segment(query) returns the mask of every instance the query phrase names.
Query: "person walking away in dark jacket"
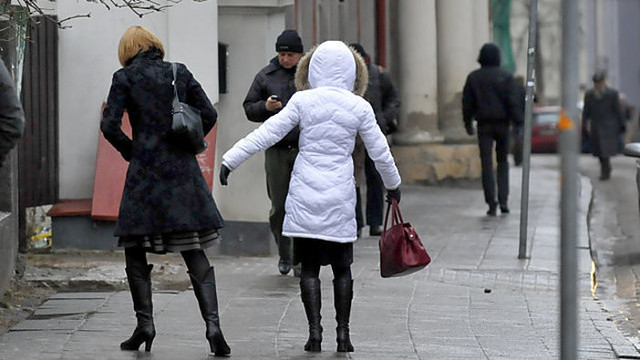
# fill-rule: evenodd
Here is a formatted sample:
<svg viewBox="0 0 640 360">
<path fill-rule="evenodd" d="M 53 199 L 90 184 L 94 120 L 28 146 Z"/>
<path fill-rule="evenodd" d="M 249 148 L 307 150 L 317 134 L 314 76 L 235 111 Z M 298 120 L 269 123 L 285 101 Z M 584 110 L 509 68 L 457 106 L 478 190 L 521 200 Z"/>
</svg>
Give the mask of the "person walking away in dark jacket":
<svg viewBox="0 0 640 360">
<path fill-rule="evenodd" d="M 6 157 L 16 144 L 23 134 L 25 125 L 25 118 L 23 108 L 20 101 L 12 78 L 3 61 L 0 61 L 0 168 Z"/>
<path fill-rule="evenodd" d="M 611 168 L 610 157 L 616 155 L 618 151 L 618 147 L 619 135 L 624 126 L 623 116 L 621 111 L 618 91 L 607 86 L 606 81 L 606 75 L 604 71 L 598 71 L 593 76 L 594 87 L 586 92 L 584 98 L 584 105 L 582 115 L 582 125 L 590 141 L 592 154 L 600 159 L 600 180 L 609 180 L 611 173 Z"/>
<path fill-rule="evenodd" d="M 133 26 L 126 30 L 119 43 L 118 56 L 123 67 L 114 73 L 101 124 L 103 134 L 129 164 L 114 235 L 119 237 L 119 245 L 124 247 L 127 276 L 138 324 L 131 337 L 119 346 L 124 350 L 136 350 L 145 342 L 145 351 L 150 351 L 155 335 L 150 277 L 152 268 L 147 262 L 146 253 L 180 252 L 184 259 L 206 328 L 206 338 L 214 355 L 230 355 L 230 349 L 221 333 L 214 271 L 203 249 L 213 244 L 219 236 L 218 231 L 224 224 L 194 153 L 170 136 L 174 93 L 172 63 L 163 61 L 164 49 L 162 42 L 145 27 Z M 205 135 L 213 128 L 217 119 L 217 113 L 200 85 L 184 64 L 178 64 L 175 85 L 179 99 L 200 111 Z M 128 112 L 133 135 L 130 139 L 121 129 L 121 121 L 124 111 Z"/>
<path fill-rule="evenodd" d="M 286 203 L 287 210 L 283 227 L 283 234 L 295 237 L 295 256 L 302 264 L 300 279 L 301 296 L 309 327 L 309 335 L 304 351 L 321 352 L 322 333 L 321 318 L 321 284 L 319 276 L 322 265 L 331 265 L 333 276 L 334 305 L 336 313 L 336 339 L 338 352 L 353 352 L 354 348 L 350 339 L 349 322 L 354 291 L 351 267 L 353 260 L 353 243 L 358 240 L 354 209 L 356 200 L 352 156 L 356 136 L 360 136 L 375 163 L 387 190 L 388 201 L 400 200 L 400 177 L 386 139 L 376 122 L 375 114 L 370 104 L 360 96 L 366 91 L 367 72 L 365 62 L 360 56 L 341 41 L 326 41 L 308 52 L 301 60 L 296 76 L 297 92 L 284 109 L 237 143 L 222 156 L 220 179 L 222 186 L 227 184 L 229 174 L 256 152 L 268 149 L 296 126 L 300 127 L 300 151 L 295 163 Z"/>
<path fill-rule="evenodd" d="M 283 31 L 278 37 L 275 46 L 277 56 L 272 59 L 269 64 L 257 73 L 243 103 L 244 111 L 249 121 L 261 123 L 279 112 L 288 102 L 291 97 L 296 91 L 294 81 L 296 69 L 303 52 L 303 45 L 301 39 L 296 31 L 288 29 Z M 265 151 L 265 165 L 267 188 L 267 193 L 271 202 L 269 217 L 270 229 L 278 246 L 279 256 L 278 268 L 280 273 L 285 275 L 290 272 L 292 265 L 292 241 L 289 237 L 282 235 L 282 226 L 285 214 L 285 203 L 294 162 L 298 153 L 298 144 L 299 130 L 297 127 L 292 130 L 280 141 Z"/>
<path fill-rule="evenodd" d="M 518 94 L 513 76 L 508 72 L 500 67 L 501 56 L 499 47 L 493 43 L 486 43 L 481 48 L 478 59 L 481 68 L 473 71 L 468 76 L 464 86 L 462 103 L 465 128 L 469 135 L 474 135 L 473 118 L 477 123 L 477 132 L 482 172 L 482 182 L 485 200 L 489 207 L 487 215 L 496 216 L 498 203 L 502 213 L 509 213 L 508 203 L 509 181 L 509 166 L 507 161 L 510 123 L 514 123 L 514 126 L 522 126 L 522 113 L 518 106 L 517 98 Z M 497 180 L 498 196 L 496 201 L 496 186 L 493 165 L 493 151 L 494 141 L 497 163 Z"/>
<path fill-rule="evenodd" d="M 380 66 L 371 63 L 370 58 L 360 43 L 353 43 L 349 45 L 361 55 L 365 62 L 369 73 L 367 90 L 363 97 L 371 104 L 376 116 L 377 123 L 384 135 L 389 135 L 397 130 L 397 118 L 401 104 L 398 91 L 386 70 Z M 362 141 L 358 137 L 354 151 L 354 161 L 363 163 L 354 163 L 357 172 L 364 168 L 367 189 L 366 196 L 366 223 L 370 228 L 369 235 L 374 236 L 382 235 L 382 228 L 384 201 L 384 186 L 380 175 L 375 168 L 375 164 L 365 149 Z M 359 181 L 360 174 L 356 174 L 356 193 L 357 197 L 356 212 L 359 234 L 364 224 L 362 217 L 362 202 L 360 194 Z M 364 151 L 364 155 L 359 154 Z"/>
</svg>

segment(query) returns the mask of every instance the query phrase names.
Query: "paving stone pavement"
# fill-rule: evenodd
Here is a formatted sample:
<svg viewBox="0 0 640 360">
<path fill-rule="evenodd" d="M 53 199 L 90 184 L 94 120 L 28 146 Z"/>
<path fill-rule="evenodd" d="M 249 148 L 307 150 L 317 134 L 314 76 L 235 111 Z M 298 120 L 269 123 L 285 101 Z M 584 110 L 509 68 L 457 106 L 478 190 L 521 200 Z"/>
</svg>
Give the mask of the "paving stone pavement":
<svg viewBox="0 0 640 360">
<path fill-rule="evenodd" d="M 335 352 L 335 323 L 330 269 L 324 267 L 321 273 L 323 306 L 323 352 L 307 353 L 302 350 L 308 332 L 299 293 L 298 278 L 278 275 L 275 257 L 258 258 L 213 256 L 212 261 L 216 268 L 222 327 L 235 359 L 499 359 L 559 359 L 559 175 L 556 169 L 557 157 L 536 157 L 532 163 L 528 239 L 528 259 L 517 260 L 520 210 L 520 168 L 511 168 L 511 214 L 487 217 L 481 190 L 444 187 L 404 186 L 401 207 L 404 218 L 416 228 L 433 260 L 427 268 L 410 276 L 382 280 L 379 274 L 379 254 L 375 237 L 364 237 L 355 244 L 353 271 L 355 281 L 350 333 L 356 352 L 346 354 Z M 0 359 L 174 359 L 184 360 L 209 358 L 203 325 L 192 290 L 182 291 L 158 291 L 154 293 L 154 310 L 157 334 L 151 353 L 119 351 L 119 343 L 131 334 L 135 321 L 129 293 L 125 291 L 58 293 L 38 308 L 33 317 L 20 323 L 0 338 Z M 591 192 L 590 183 L 582 177 L 580 184 L 578 263 L 579 267 L 579 359 L 640 358 L 640 352 L 616 328 L 604 303 L 593 296 L 591 290 L 591 262 L 586 221 Z M 124 279 L 124 269 L 115 278 Z"/>
</svg>

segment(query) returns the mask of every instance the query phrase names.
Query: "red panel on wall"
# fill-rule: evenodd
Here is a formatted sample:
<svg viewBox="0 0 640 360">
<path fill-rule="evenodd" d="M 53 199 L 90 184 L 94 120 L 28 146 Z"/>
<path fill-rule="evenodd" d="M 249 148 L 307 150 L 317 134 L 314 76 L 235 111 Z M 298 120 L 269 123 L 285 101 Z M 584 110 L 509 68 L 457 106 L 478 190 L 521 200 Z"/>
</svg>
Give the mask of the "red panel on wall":
<svg viewBox="0 0 640 360">
<path fill-rule="evenodd" d="M 128 162 L 124 160 L 118 151 L 106 140 L 101 131 L 99 134 L 94 181 L 91 215 L 92 218 L 98 220 L 116 220 L 122 195 L 126 174 L 128 167 Z M 131 138 L 131 126 L 126 111 L 122 119 L 122 130 Z"/>
<path fill-rule="evenodd" d="M 110 220 L 115 221 L 118 215 L 128 164 L 121 156 L 119 152 L 106 140 L 100 131 L 98 142 L 98 147 L 95 172 L 91 213 L 91 217 L 96 220 Z M 197 155 L 197 159 L 204 176 L 210 188 L 212 188 L 213 182 L 213 171 L 214 167 L 217 124 L 205 138 L 208 144 L 207 149 L 202 153 Z M 122 130 L 131 138 L 131 127 L 127 113 L 125 113 L 122 120 Z"/>
</svg>

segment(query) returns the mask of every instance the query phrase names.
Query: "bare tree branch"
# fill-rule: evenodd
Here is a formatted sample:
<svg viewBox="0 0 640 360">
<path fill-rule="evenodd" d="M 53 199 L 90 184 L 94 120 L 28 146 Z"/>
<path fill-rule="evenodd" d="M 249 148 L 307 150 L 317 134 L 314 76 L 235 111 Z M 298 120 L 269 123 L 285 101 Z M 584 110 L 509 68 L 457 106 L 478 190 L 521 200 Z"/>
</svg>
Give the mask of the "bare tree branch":
<svg viewBox="0 0 640 360">
<path fill-rule="evenodd" d="M 49 15 L 48 9 L 42 7 L 37 0 L 16 0 L 12 6 L 12 0 L 0 0 L 0 15 L 15 17 L 19 15 L 31 19 L 36 16 L 40 16 L 55 23 L 59 27 L 64 28 L 67 22 L 74 19 L 81 18 L 89 18 L 92 14 L 80 14 L 68 17 L 58 21 Z M 182 2 L 182 0 L 166 0 L 162 1 L 154 0 L 84 0 L 89 3 L 93 3 L 104 6 L 108 10 L 126 8 L 130 10 L 139 17 L 154 13 L 160 12 Z M 199 2 L 203 2 L 207 0 L 193 0 Z"/>
</svg>

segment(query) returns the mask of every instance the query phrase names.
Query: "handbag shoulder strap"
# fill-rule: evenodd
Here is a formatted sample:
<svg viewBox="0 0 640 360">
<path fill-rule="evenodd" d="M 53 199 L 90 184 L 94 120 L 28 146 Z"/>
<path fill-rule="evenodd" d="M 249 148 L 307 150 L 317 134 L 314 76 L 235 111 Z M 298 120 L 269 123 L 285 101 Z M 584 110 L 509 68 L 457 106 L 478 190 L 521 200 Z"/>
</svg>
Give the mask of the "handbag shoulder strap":
<svg viewBox="0 0 640 360">
<path fill-rule="evenodd" d="M 176 82 L 177 78 L 177 64 L 172 62 L 171 65 L 172 65 L 173 81 L 172 83 L 174 88 L 174 102 L 179 102 L 179 98 L 178 95 Z"/>
</svg>

